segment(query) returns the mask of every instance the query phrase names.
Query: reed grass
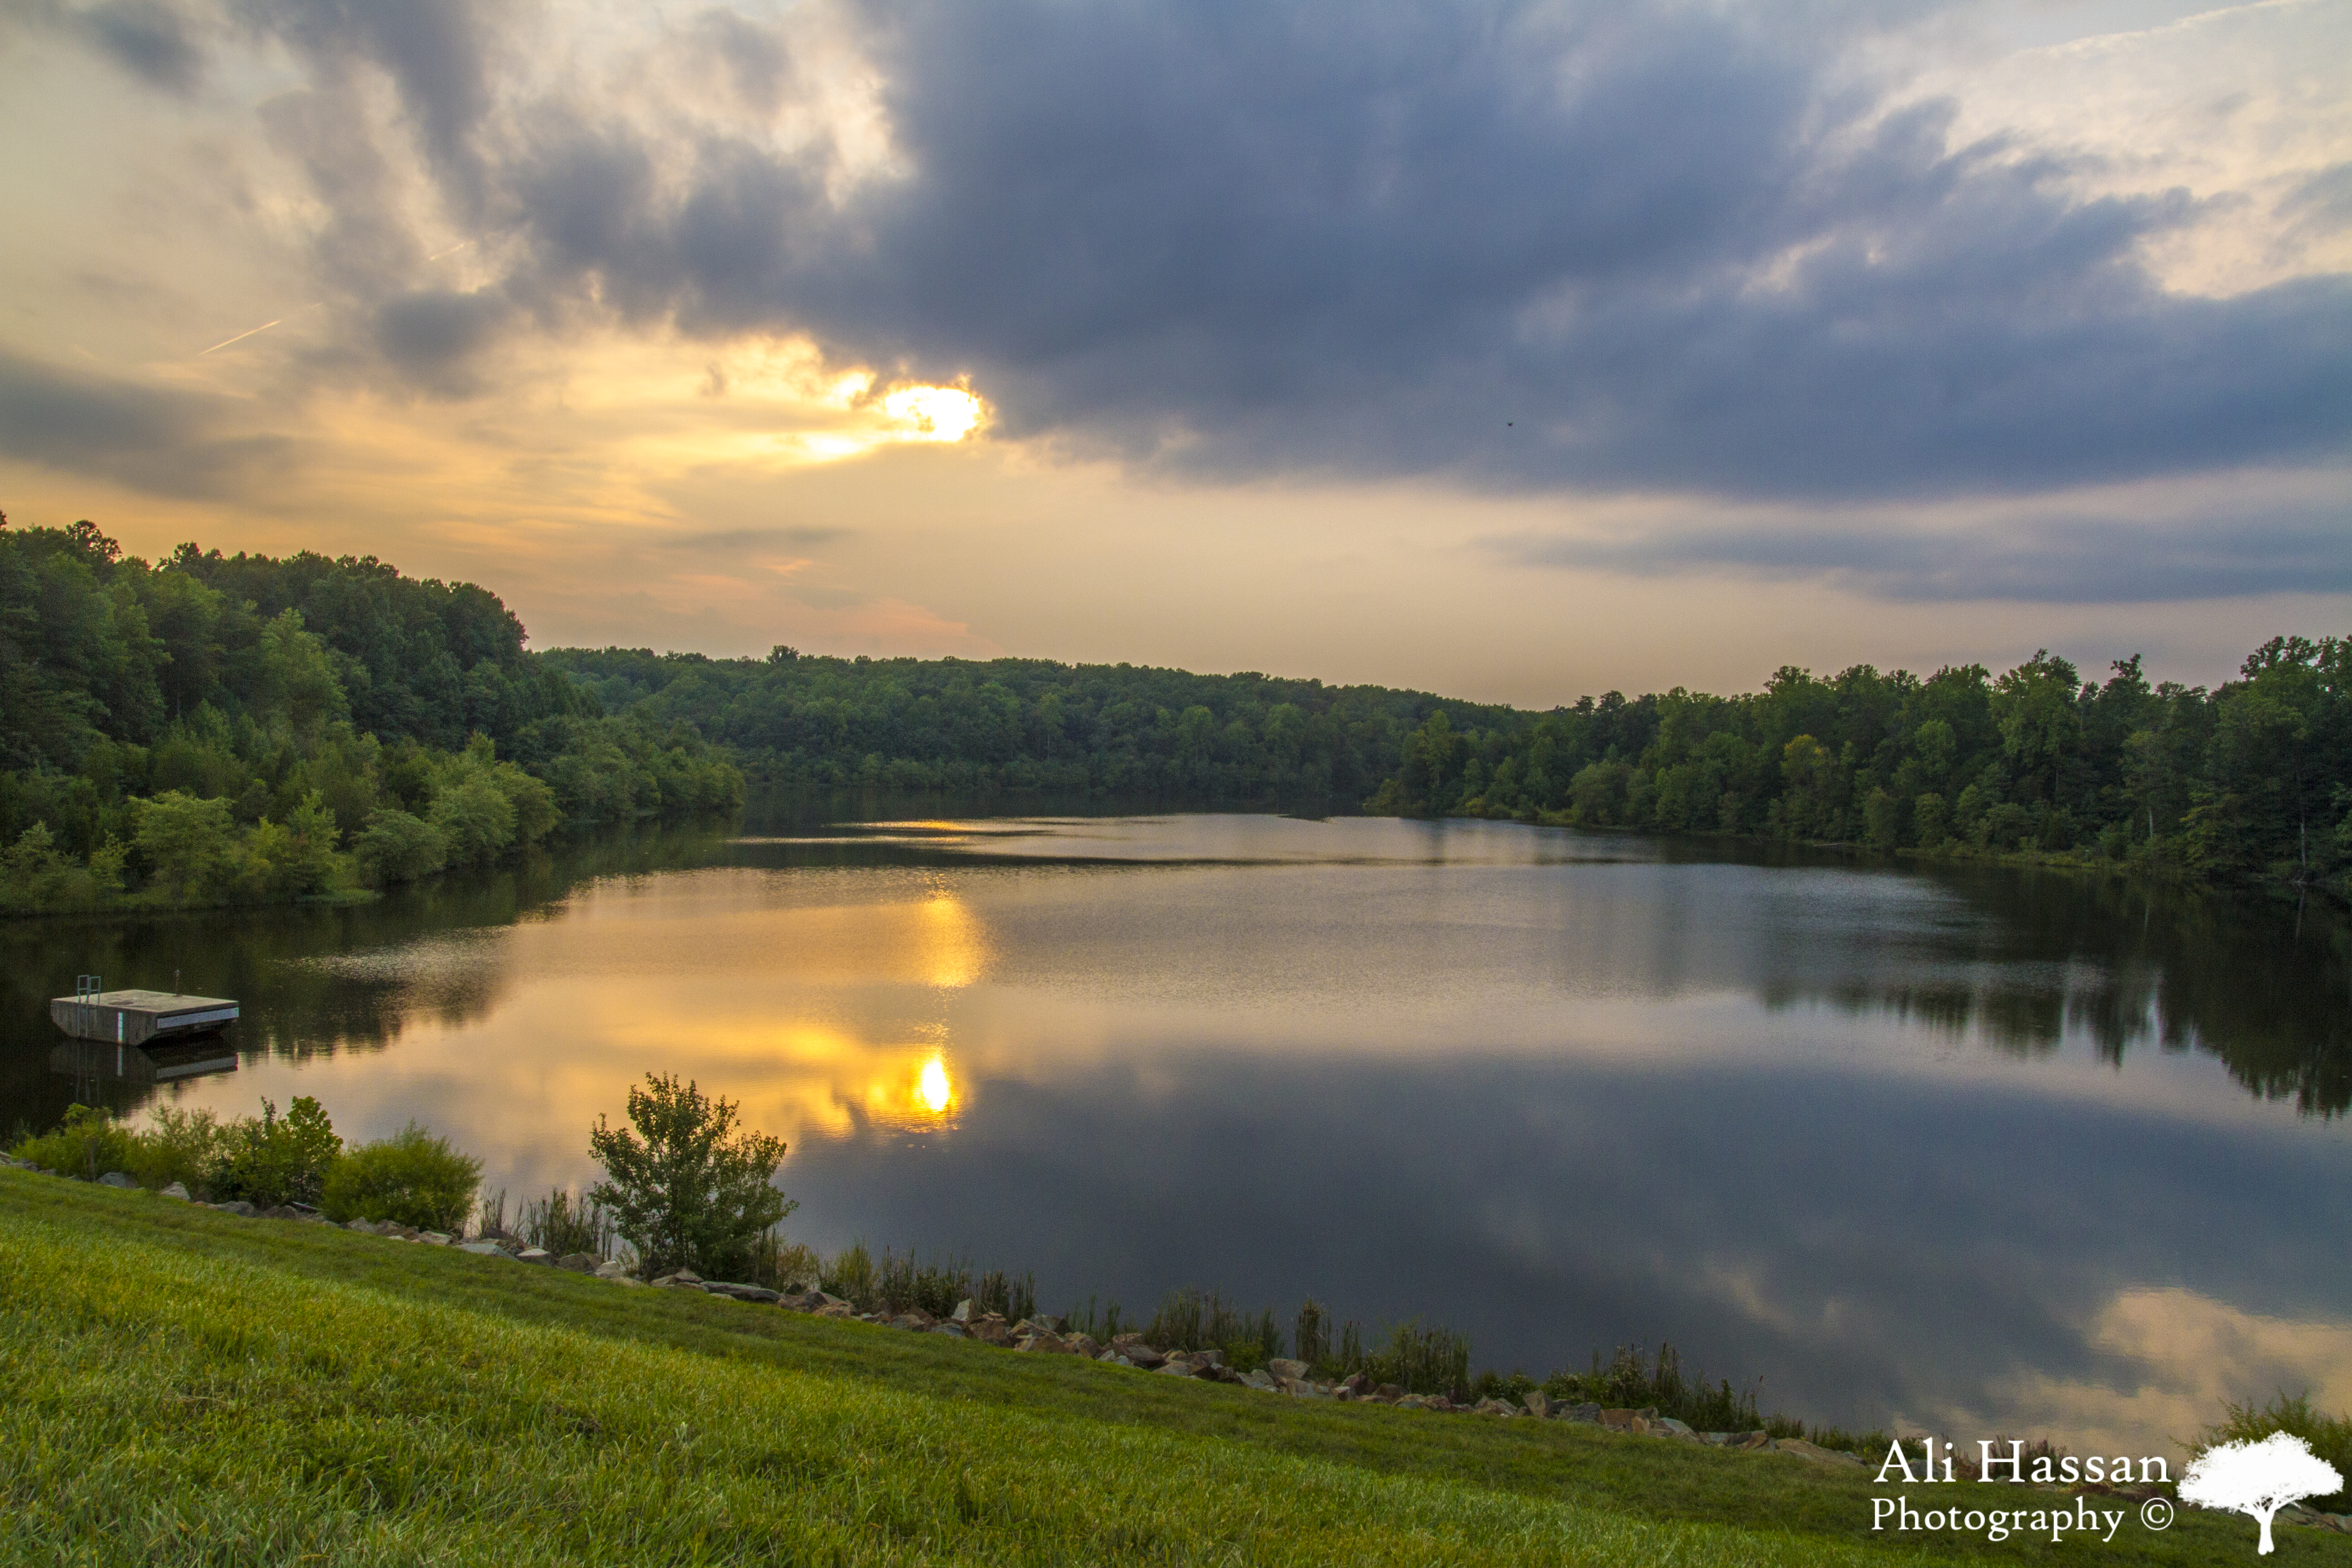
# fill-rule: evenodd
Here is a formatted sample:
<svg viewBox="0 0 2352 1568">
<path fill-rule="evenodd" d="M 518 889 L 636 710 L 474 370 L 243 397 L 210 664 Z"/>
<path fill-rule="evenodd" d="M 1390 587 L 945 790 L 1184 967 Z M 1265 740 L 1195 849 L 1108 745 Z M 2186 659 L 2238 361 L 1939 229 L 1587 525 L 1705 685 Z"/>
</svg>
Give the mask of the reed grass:
<svg viewBox="0 0 2352 1568">
<path fill-rule="evenodd" d="M 1271 1309 L 1253 1315 L 1244 1311 L 1213 1289 L 1180 1289 L 1168 1294 L 1142 1332 L 1146 1342 L 1160 1350 L 1221 1350 L 1226 1364 L 1243 1373 L 1258 1368 L 1282 1352 L 1282 1336 Z"/>
<path fill-rule="evenodd" d="M 1115 1300 L 1106 1304 L 1098 1304 L 1098 1298 L 1090 1295 L 1083 1307 L 1074 1305 L 1063 1319 L 1066 1331 L 1088 1334 L 1099 1342 L 1107 1342 L 1124 1333 L 1136 1331 L 1138 1325 L 1125 1317 L 1120 1304 Z"/>
<path fill-rule="evenodd" d="M 524 1205 L 518 1221 L 519 1233 L 523 1240 L 558 1257 L 586 1254 L 605 1261 L 614 1258 L 618 1241 L 614 1217 L 602 1206 L 567 1189 L 554 1188 L 542 1197 Z M 504 1194 L 501 1191 L 499 1206 L 502 1214 Z"/>
</svg>

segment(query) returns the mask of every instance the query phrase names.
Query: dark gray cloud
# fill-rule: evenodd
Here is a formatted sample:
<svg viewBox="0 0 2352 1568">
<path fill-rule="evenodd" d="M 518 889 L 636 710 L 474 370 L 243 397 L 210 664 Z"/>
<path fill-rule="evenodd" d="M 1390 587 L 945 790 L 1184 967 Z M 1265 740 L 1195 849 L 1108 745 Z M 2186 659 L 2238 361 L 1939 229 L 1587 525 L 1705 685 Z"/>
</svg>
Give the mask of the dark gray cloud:
<svg viewBox="0 0 2352 1568">
<path fill-rule="evenodd" d="M 1835 526 L 1736 524 L 1654 529 L 1616 537 L 1517 537 L 1488 542 L 1507 557 L 1528 564 L 1604 569 L 1644 576 L 1714 570 L 1750 576 L 1825 579 L 1875 597 L 1916 601 L 2005 600 L 2071 604 L 2149 603 L 2281 593 L 2352 594 L 2352 507 L 2340 503 L 2252 509 L 2234 516 L 2158 522 L 2113 517 L 2046 514 L 1937 532 L 1890 517 Z"/>
<path fill-rule="evenodd" d="M 383 356 L 415 384 L 449 396 L 462 396 L 478 385 L 472 366 L 476 354 L 490 342 L 510 310 L 506 300 L 497 293 L 426 290 L 403 294 L 380 307 L 374 314 L 374 344 Z"/>
<path fill-rule="evenodd" d="M 94 4 L 68 5 L 60 0 L 7 0 L 0 5 L 0 44 L 14 26 L 64 34 L 150 87 L 184 96 L 193 92 L 201 84 L 209 61 L 208 37 L 215 28 L 167 0 L 99 0 Z"/>
<path fill-rule="evenodd" d="M 908 1 L 866 11 L 896 137 L 913 174 L 834 205 L 824 155 L 785 161 L 744 138 L 663 149 L 583 101 L 545 110 L 501 169 L 534 287 L 594 289 L 635 318 L 670 316 L 700 333 L 806 327 L 840 352 L 936 378 L 970 373 L 1015 436 L 1046 435 L 1206 476 L 1436 474 L 1503 489 L 1623 487 L 1816 499 L 1992 493 L 2343 454 L 2352 422 L 2352 279 L 2309 279 L 2225 300 L 2166 294 L 2135 259 L 2140 240 L 2198 216 L 2185 195 L 2081 200 L 2062 189 L 2064 164 L 2000 145 L 1951 148 L 1942 106 L 1883 116 L 1871 95 L 1832 87 L 1824 37 L 1776 17 L 1579 5 L 1084 5 Z M 682 151 L 682 179 L 655 173 Z"/>
<path fill-rule="evenodd" d="M 2082 198 L 2063 158 L 2018 145 L 1954 145 L 1949 105 L 1890 110 L 1844 48 L 1885 6 L 1694 7 L 1580 0 L 1472 0 L 1442 8 L 1329 0 L 844 0 L 877 73 L 903 174 L 841 189 L 836 147 L 777 152 L 766 127 L 802 93 L 790 26 L 710 6 L 662 33 L 710 82 L 707 100 L 670 106 L 511 68 L 530 48 L 510 0 L 237 0 L 239 15 L 308 61 L 312 86 L 268 107 L 279 146 L 304 158 L 327 211 L 319 263 L 368 352 L 345 360 L 446 395 L 477 386 L 481 348 L 526 319 L 553 331 L 598 311 L 708 336 L 800 330 L 889 375 L 971 380 L 996 406 L 999 429 L 1201 478 L 1424 476 L 1507 492 L 1638 490 L 1840 504 L 2039 492 L 2159 476 L 2340 464 L 2352 451 L 2352 277 L 2309 277 L 2224 300 L 2167 293 L 2138 261 L 2142 242 L 2211 211 L 2185 195 Z M 1679 549 L 1761 570 L 1844 571 L 1887 592 L 1938 596 L 1979 569 L 2038 597 L 2033 584 L 2142 583 L 2105 595 L 2172 597 L 2167 584 L 2342 578 L 2333 520 L 2217 520 L 2210 562 L 2194 531 L 2134 534 L 2076 522 L 1976 548 L 1895 530 L 1852 564 L 1846 533 L 1667 541 L 1620 552 L 1625 569 L 1662 569 Z M 352 83 L 363 68 L 394 82 L 427 165 L 502 276 L 474 296 L 423 289 L 423 251 Z M 2341 205 L 2332 174 L 2298 198 L 2318 222 Z M 2136 569 L 2111 576 L 2090 563 L 2137 540 Z"/>
<path fill-rule="evenodd" d="M 248 27 L 281 39 L 310 62 L 315 75 L 331 82 L 362 63 L 382 70 L 395 83 L 428 162 L 462 216 L 478 216 L 483 174 L 475 136 L 494 100 L 494 74 L 505 59 L 502 37 L 518 6 L 512 0 L 236 0 L 236 10 Z"/>
<path fill-rule="evenodd" d="M 209 498 L 243 493 L 257 469 L 287 459 L 289 444 L 280 437 L 240 427 L 225 398 L 142 385 L 68 371 L 0 350 L 0 454 L 63 471 L 100 477 L 140 491 L 177 498 Z"/>
<path fill-rule="evenodd" d="M 76 28 L 119 66 L 152 86 L 183 94 L 192 92 L 200 82 L 207 61 L 198 25 L 163 0 L 108 0 L 73 15 Z"/>
</svg>

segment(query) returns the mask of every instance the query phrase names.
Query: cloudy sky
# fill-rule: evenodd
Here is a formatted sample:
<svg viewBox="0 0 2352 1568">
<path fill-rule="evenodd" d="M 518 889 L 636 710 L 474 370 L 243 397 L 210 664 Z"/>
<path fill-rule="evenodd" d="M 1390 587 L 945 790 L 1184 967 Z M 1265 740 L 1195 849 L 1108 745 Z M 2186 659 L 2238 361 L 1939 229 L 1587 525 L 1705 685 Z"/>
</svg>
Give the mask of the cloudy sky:
<svg viewBox="0 0 2352 1568">
<path fill-rule="evenodd" d="M 746 0 L 733 6 L 539 0 L 1 0 L 0 505 L 18 523 L 94 518 L 130 546 L 374 552 L 411 572 L 486 582 L 551 644 L 1118 659 L 1397 683 L 1540 706 L 1604 687 L 1752 689 L 1778 665 L 2013 663 L 2045 644 L 2086 664 L 2144 650 L 2158 675 L 2212 682 L 2273 632 L 2352 628 L 2352 2 L 2278 0 L 2207 10 L 2171 0 L 1605 0 L 1407 5 L 1381 0 Z"/>
</svg>

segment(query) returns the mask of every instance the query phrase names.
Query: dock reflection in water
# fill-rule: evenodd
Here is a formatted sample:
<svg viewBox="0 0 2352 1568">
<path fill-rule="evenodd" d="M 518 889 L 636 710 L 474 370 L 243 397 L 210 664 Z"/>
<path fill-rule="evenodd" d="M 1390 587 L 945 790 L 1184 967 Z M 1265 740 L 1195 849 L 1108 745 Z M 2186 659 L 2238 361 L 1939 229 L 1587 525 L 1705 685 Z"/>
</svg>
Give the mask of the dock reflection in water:
<svg viewBox="0 0 2352 1568">
<path fill-rule="evenodd" d="M 49 1055 L 50 1073 L 73 1083 L 77 1102 L 99 1105 L 117 1097 L 109 1092 L 110 1086 L 120 1085 L 142 1089 L 195 1078 L 236 1072 L 240 1062 L 232 1038 L 217 1032 L 197 1039 L 148 1047 L 67 1039 L 55 1046 Z"/>
</svg>

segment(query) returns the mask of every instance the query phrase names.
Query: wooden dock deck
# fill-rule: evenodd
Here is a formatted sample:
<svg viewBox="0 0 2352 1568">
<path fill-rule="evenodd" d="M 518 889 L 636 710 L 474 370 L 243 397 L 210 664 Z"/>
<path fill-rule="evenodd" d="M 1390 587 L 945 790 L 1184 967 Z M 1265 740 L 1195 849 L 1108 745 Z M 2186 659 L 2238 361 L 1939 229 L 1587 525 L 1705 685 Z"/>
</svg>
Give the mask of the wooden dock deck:
<svg viewBox="0 0 2352 1568">
<path fill-rule="evenodd" d="M 144 1046 L 152 1041 L 170 1041 L 219 1030 L 238 1018 L 239 1004 L 232 999 L 142 990 L 121 990 L 51 998 L 50 1010 L 53 1022 L 63 1033 L 79 1039 L 130 1046 Z"/>
</svg>

